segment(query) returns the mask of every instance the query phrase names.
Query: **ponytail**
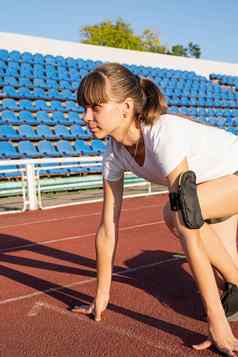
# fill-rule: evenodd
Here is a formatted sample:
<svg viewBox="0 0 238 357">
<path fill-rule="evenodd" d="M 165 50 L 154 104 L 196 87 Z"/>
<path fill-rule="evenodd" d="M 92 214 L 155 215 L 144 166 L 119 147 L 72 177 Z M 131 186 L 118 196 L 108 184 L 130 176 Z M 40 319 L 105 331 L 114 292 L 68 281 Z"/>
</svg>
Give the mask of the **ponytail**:
<svg viewBox="0 0 238 357">
<path fill-rule="evenodd" d="M 157 85 L 151 80 L 146 78 L 140 78 L 140 85 L 143 95 L 144 103 L 141 114 L 140 116 L 142 121 L 147 125 L 152 125 L 155 120 L 162 114 L 166 114 L 168 108 L 165 97 L 164 96 Z"/>
</svg>

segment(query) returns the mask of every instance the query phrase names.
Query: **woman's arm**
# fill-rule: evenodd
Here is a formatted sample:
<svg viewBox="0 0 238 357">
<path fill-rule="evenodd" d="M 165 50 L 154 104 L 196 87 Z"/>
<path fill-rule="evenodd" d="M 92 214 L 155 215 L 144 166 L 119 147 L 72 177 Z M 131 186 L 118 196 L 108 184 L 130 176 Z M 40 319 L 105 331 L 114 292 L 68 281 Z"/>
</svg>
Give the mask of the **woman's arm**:
<svg viewBox="0 0 238 357">
<path fill-rule="evenodd" d="M 97 233 L 95 242 L 96 250 L 97 272 L 97 294 L 109 295 L 111 283 L 112 273 L 112 269 L 115 257 L 118 239 L 118 231 L 119 221 L 121 209 L 123 190 L 123 176 L 119 181 L 111 182 L 104 180 L 104 199 L 101 220 Z"/>
</svg>

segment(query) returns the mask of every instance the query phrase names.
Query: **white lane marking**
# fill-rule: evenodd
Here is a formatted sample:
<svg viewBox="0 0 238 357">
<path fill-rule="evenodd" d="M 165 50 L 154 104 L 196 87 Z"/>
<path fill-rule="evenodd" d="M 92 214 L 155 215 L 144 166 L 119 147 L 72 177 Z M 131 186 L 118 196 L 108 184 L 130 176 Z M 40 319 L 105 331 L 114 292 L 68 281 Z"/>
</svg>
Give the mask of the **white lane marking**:
<svg viewBox="0 0 238 357">
<path fill-rule="evenodd" d="M 37 316 L 42 309 L 44 309 L 55 312 L 58 314 L 69 317 L 71 319 L 77 320 L 94 326 L 94 327 L 98 326 L 103 331 L 111 333 L 115 333 L 121 336 L 136 340 L 138 343 L 142 344 L 147 345 L 158 350 L 162 350 L 170 353 L 174 356 L 182 356 L 173 350 L 166 344 L 162 343 L 156 344 L 148 339 L 141 336 L 136 335 L 133 331 L 124 329 L 120 327 L 111 325 L 106 322 L 102 321 L 98 323 L 88 318 L 88 319 L 75 313 L 68 311 L 67 310 L 51 304 L 39 301 L 35 303 L 35 304 L 28 314 L 29 317 L 33 317 Z"/>
<path fill-rule="evenodd" d="M 0 301 L 0 305 L 3 305 L 9 303 L 16 302 L 27 299 L 37 296 L 49 293 L 49 292 L 56 291 L 64 295 L 72 297 L 76 300 L 78 299 L 76 297 L 60 290 L 64 289 L 69 288 L 76 286 L 84 285 L 95 281 L 97 279 L 95 278 L 91 278 L 89 279 L 78 282 L 73 283 L 59 287 L 55 288 L 50 288 L 42 291 L 16 297 L 7 299 L 2 301 Z M 177 257 L 158 262 L 145 265 L 143 265 L 133 268 L 122 270 L 112 274 L 113 276 L 117 276 L 117 274 L 121 274 L 118 276 L 129 273 L 152 267 L 161 265 L 167 263 L 174 262 L 179 260 L 183 260 L 185 258 L 182 256 L 178 256 L 180 257 Z"/>
<path fill-rule="evenodd" d="M 83 218 L 92 216 L 96 216 L 101 215 L 101 211 L 99 212 L 93 212 L 89 214 L 85 214 L 72 216 L 58 218 L 46 219 L 47 220 L 30 221 L 22 223 L 5 225 L 0 225 L 0 229 L 6 229 L 8 228 L 24 226 L 36 224 L 48 223 L 52 222 L 68 220 L 79 218 Z M 148 206 L 142 206 L 135 208 L 128 208 L 120 210 L 123 212 L 131 211 L 135 211 L 150 208 L 159 208 L 164 206 L 162 205 L 150 205 Z"/>
<path fill-rule="evenodd" d="M 23 245 L 16 246 L 9 248 L 4 249 L 0 249 L 0 253 L 12 252 L 15 250 L 21 250 L 27 248 L 28 248 L 39 245 L 45 245 L 53 243 L 57 243 L 60 242 L 73 240 L 83 238 L 94 236 L 95 236 L 96 232 L 91 232 L 93 233 L 87 233 L 87 234 L 69 237 L 62 238 L 54 240 L 44 241 L 40 241 L 36 243 L 31 243 Z M 162 220 L 160 221 L 156 221 L 148 223 L 144 223 L 144 224 L 130 226 L 119 228 L 119 231 L 124 231 L 132 229 L 146 227 L 152 225 L 156 225 L 161 224 L 166 222 Z"/>
</svg>

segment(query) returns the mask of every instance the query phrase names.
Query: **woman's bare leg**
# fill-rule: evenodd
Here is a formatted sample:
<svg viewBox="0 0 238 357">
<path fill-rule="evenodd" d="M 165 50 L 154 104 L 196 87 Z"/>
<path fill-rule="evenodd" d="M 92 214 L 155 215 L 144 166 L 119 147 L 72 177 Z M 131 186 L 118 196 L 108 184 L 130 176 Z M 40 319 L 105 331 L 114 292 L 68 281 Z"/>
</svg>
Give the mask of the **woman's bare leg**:
<svg viewBox="0 0 238 357">
<path fill-rule="evenodd" d="M 225 248 L 230 255 L 233 261 L 238 268 L 238 260 L 237 239 L 237 231 L 238 215 L 235 215 L 223 222 L 210 225 L 212 229 L 216 232 Z"/>
</svg>

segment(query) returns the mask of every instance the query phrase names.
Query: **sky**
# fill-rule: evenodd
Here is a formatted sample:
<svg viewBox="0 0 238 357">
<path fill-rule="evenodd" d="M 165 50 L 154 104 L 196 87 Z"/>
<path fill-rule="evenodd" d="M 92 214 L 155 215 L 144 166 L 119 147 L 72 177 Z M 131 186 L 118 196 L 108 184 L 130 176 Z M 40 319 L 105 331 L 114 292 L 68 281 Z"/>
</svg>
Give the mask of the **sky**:
<svg viewBox="0 0 238 357">
<path fill-rule="evenodd" d="M 202 51 L 202 59 L 212 60 L 222 62 L 238 63 L 238 0 L 149 0 L 143 1 L 137 0 L 33 0 L 0 0 L 1 9 L 0 14 L 0 32 L 8 32 L 76 42 L 80 42 L 80 30 L 83 26 L 98 24 L 106 19 L 114 22 L 120 17 L 129 24 L 137 35 L 142 35 L 144 28 L 149 28 L 158 33 L 162 45 L 170 47 L 176 44 L 181 44 L 186 47 L 190 41 L 199 45 Z"/>
</svg>

